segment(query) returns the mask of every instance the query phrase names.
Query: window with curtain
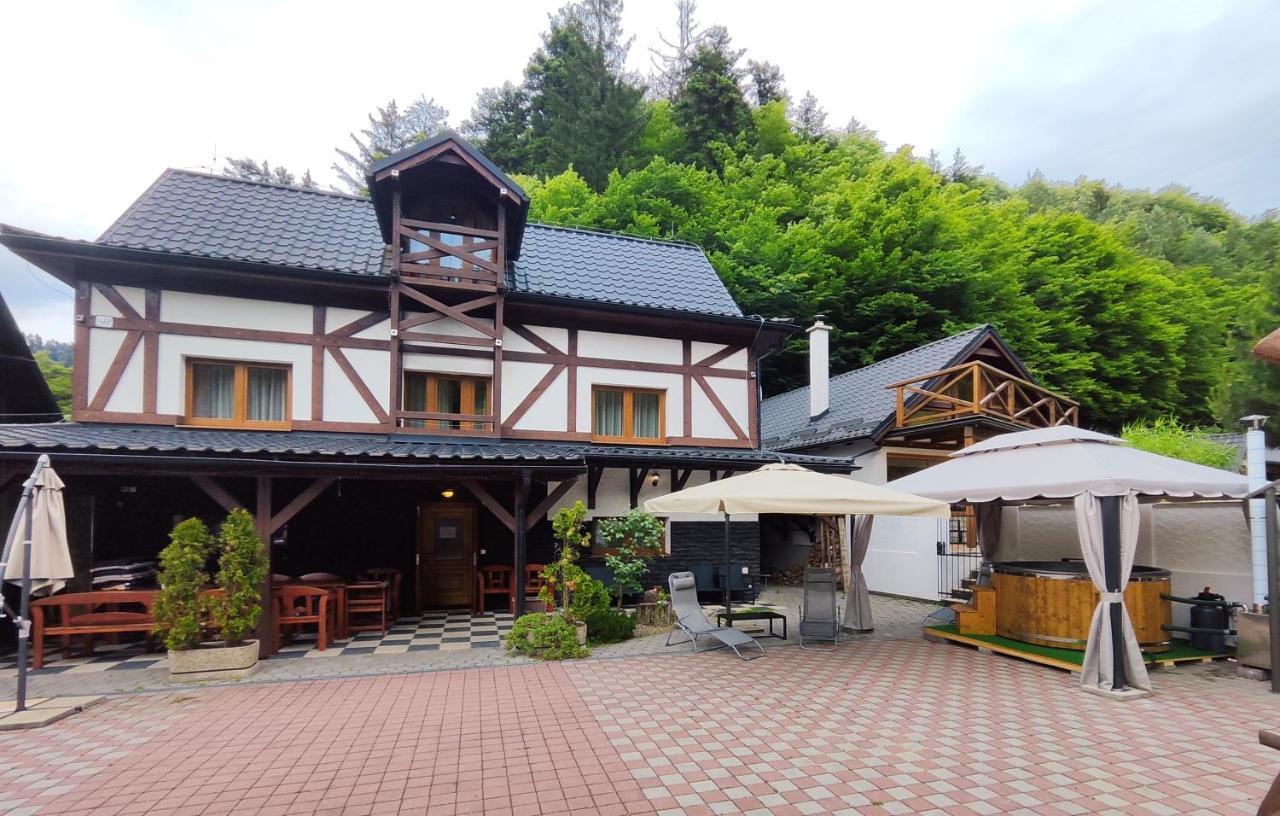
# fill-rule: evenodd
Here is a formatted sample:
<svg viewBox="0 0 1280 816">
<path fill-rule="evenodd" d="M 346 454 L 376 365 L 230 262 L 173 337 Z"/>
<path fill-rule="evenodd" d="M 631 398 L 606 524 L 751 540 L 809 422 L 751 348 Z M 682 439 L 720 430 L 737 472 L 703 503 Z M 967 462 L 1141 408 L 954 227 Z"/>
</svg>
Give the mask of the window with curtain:
<svg viewBox="0 0 1280 816">
<path fill-rule="evenodd" d="M 490 411 L 489 399 L 490 385 L 489 379 L 437 373 L 407 371 L 404 375 L 402 410 L 409 412 L 479 416 L 488 416 Z M 402 422 L 403 427 L 428 429 L 437 431 L 462 430 L 485 431 L 492 427 L 492 422 L 470 421 L 455 418 L 445 419 L 405 418 Z"/>
<path fill-rule="evenodd" d="M 290 368 L 286 366 L 215 360 L 188 360 L 187 373 L 186 422 L 190 424 L 230 426 L 287 428 L 289 423 Z"/>
<path fill-rule="evenodd" d="M 665 392 L 661 391 L 602 387 L 596 387 L 593 391 L 593 438 L 597 440 L 652 444 L 665 443 Z"/>
</svg>

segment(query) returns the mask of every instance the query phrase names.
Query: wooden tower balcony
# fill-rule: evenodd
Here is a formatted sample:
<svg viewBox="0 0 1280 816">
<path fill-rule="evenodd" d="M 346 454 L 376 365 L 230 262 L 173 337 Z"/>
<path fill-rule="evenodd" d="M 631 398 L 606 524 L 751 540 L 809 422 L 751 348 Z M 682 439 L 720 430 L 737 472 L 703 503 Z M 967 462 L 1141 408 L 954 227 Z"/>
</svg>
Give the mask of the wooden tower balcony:
<svg viewBox="0 0 1280 816">
<path fill-rule="evenodd" d="M 1036 428 L 1078 424 L 1079 407 L 1077 402 L 981 361 L 973 361 L 887 385 L 896 392 L 895 409 L 895 429 L 906 429 L 975 417 L 991 418 L 1024 428 Z"/>
</svg>

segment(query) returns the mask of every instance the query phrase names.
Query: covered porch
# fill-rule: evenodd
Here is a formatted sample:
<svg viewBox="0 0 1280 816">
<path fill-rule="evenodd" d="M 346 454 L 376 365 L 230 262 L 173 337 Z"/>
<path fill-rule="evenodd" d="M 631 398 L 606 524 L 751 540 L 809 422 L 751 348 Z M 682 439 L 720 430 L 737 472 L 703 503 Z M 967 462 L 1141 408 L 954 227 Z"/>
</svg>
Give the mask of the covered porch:
<svg viewBox="0 0 1280 816">
<path fill-rule="evenodd" d="M 234 507 L 248 509 L 268 546 L 274 583 L 263 591 L 321 572 L 349 582 L 374 570 L 399 577 L 381 640 L 391 633 L 409 636 L 367 647 L 389 653 L 391 647 L 451 649 L 495 646 L 512 619 L 524 611 L 524 568 L 552 560 L 555 548 L 547 512 L 581 494 L 588 505 L 637 506 L 642 499 L 697 479 L 712 479 L 779 459 L 779 454 L 737 449 L 691 448 L 596 448 L 589 445 L 320 433 L 242 433 L 151 427 L 65 424 L 36 429 L 0 428 L 0 500 L 13 487 L 36 454 L 48 452 L 66 481 L 68 529 L 76 575 L 67 591 L 94 591 L 113 575 L 121 579 L 144 573 L 166 543 L 175 522 L 194 515 L 214 525 Z M 494 567 L 511 569 L 512 592 L 480 593 L 479 574 Z M 683 553 L 672 547 L 653 565 L 659 573 L 683 568 Z M 259 632 L 265 650 L 277 623 L 264 613 Z M 849 466 L 840 459 L 789 457 L 833 469 Z M 368 632 L 346 640 L 343 650 L 366 648 L 358 642 L 380 633 Z"/>
</svg>

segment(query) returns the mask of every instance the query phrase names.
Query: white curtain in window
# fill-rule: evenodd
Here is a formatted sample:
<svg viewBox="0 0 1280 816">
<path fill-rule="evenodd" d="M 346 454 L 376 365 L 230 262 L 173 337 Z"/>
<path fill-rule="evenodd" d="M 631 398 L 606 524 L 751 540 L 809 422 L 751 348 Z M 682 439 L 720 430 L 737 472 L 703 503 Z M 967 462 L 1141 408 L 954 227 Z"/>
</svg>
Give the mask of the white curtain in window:
<svg viewBox="0 0 1280 816">
<path fill-rule="evenodd" d="M 595 393 L 594 412 L 594 427 L 596 435 L 619 437 L 623 435 L 623 393 L 616 391 L 599 391 Z"/>
<path fill-rule="evenodd" d="M 192 379 L 192 412 L 195 417 L 211 419 L 234 419 L 235 375 L 235 367 L 230 365 L 199 363 L 191 365 Z"/>
<path fill-rule="evenodd" d="M 635 437 L 649 439 L 657 439 L 660 433 L 660 419 L 659 415 L 660 401 L 659 395 L 648 393 L 634 393 L 633 398 L 633 433 Z"/>
<path fill-rule="evenodd" d="M 270 368 L 248 367 L 247 419 L 251 421 L 283 422 L 285 417 L 287 373 L 284 369 Z"/>
</svg>

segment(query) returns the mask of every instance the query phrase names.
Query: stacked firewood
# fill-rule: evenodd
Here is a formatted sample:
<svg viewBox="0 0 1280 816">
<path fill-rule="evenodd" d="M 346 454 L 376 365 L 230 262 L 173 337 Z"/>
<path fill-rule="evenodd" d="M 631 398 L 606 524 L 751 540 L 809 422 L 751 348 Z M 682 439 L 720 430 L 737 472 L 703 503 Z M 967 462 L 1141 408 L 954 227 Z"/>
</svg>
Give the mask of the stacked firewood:
<svg viewBox="0 0 1280 816">
<path fill-rule="evenodd" d="M 805 564 L 796 564 L 789 567 L 774 572 L 771 579 L 775 583 L 783 585 L 792 585 L 797 586 L 802 584 L 803 574 L 807 567 Z"/>
</svg>

